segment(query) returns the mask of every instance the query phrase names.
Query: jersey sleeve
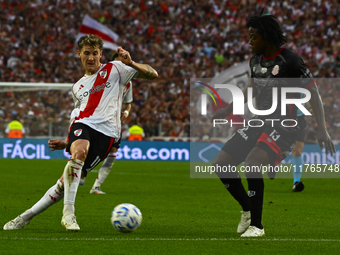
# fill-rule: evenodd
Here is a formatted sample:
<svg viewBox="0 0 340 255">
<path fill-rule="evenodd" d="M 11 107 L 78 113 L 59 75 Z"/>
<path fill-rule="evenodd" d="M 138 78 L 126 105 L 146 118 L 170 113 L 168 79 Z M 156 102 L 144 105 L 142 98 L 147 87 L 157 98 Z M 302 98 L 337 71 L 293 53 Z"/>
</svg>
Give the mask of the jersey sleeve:
<svg viewBox="0 0 340 255">
<path fill-rule="evenodd" d="M 130 67 L 126 65 L 119 61 L 112 61 L 112 62 L 117 69 L 119 73 L 120 77 L 120 83 L 121 85 L 125 85 L 131 81 L 131 79 L 136 78 L 138 74 L 138 71 L 133 68 Z"/>
<path fill-rule="evenodd" d="M 304 88 L 308 88 L 313 84 L 315 80 L 312 74 L 303 60 L 300 56 L 297 56 L 296 58 L 291 64 L 292 69 L 293 77 L 299 78 L 299 82 L 298 82 L 297 86 Z"/>
<path fill-rule="evenodd" d="M 132 88 L 132 82 L 130 81 L 125 87 L 123 94 L 123 103 L 131 103 L 133 101 Z"/>
</svg>

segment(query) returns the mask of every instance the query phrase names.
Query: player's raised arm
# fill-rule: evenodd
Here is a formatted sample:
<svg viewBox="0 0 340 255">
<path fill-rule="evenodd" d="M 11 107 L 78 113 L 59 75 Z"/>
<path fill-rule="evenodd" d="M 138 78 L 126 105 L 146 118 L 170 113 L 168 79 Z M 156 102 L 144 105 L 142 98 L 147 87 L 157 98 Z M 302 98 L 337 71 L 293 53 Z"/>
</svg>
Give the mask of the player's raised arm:
<svg viewBox="0 0 340 255">
<path fill-rule="evenodd" d="M 311 97 L 310 101 L 309 101 L 312 107 L 315 118 L 318 124 L 318 140 L 320 147 L 320 149 L 323 149 L 323 144 L 324 144 L 326 151 L 327 155 L 329 151 L 330 152 L 332 156 L 333 154 L 336 150 L 334 145 L 332 142 L 327 130 L 326 126 L 324 110 L 320 94 L 319 93 L 318 89 L 315 83 L 308 89 L 311 93 Z"/>
<path fill-rule="evenodd" d="M 121 47 L 118 47 L 117 50 L 118 55 L 121 57 L 121 62 L 137 70 L 139 73 L 137 77 L 138 78 L 140 78 L 152 80 L 157 78 L 159 76 L 158 75 L 157 71 L 150 66 L 151 65 L 137 63 L 132 60 L 129 52 L 125 50 Z"/>
</svg>

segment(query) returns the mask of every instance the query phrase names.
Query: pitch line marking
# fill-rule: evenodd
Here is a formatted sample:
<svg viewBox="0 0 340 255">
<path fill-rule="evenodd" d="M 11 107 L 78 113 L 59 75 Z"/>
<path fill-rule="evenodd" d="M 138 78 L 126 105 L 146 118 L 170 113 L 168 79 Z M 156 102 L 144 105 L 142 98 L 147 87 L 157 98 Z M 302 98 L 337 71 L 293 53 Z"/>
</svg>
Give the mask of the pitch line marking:
<svg viewBox="0 0 340 255">
<path fill-rule="evenodd" d="M 21 237 L 0 237 L 0 240 L 20 240 L 43 241 L 258 241 L 264 241 L 262 242 L 271 241 L 276 241 L 280 242 L 282 241 L 305 242 L 340 242 L 340 239 L 306 239 L 284 238 L 66 238 L 68 237 L 62 238 L 43 238 Z"/>
</svg>

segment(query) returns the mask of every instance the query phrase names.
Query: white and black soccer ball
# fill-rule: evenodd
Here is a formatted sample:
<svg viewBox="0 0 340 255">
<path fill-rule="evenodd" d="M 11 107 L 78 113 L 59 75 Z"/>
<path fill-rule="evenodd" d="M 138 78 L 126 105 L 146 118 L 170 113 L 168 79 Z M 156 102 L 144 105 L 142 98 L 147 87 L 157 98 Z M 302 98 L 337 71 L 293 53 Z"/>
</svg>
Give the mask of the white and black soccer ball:
<svg viewBox="0 0 340 255">
<path fill-rule="evenodd" d="M 126 233 L 135 231 L 141 224 L 142 222 L 142 215 L 140 210 L 135 205 L 128 203 L 124 203 L 117 205 L 113 210 L 111 214 L 111 222 L 115 229 L 116 229 L 120 232 Z"/>
</svg>

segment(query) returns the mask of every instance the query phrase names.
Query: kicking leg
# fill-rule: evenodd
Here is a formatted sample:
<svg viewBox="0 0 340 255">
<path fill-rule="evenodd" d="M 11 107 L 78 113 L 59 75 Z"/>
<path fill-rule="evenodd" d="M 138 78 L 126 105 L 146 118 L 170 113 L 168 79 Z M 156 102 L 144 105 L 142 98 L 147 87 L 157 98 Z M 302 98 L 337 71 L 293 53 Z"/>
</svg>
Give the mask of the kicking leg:
<svg viewBox="0 0 340 255">
<path fill-rule="evenodd" d="M 266 151 L 260 148 L 256 147 L 249 153 L 246 159 L 245 164 L 246 169 L 253 169 L 253 171 L 246 174 L 248 183 L 248 194 L 250 203 L 251 211 L 251 222 L 249 227 L 246 232 L 245 231 L 240 237 L 252 237 L 263 236 L 265 235 L 262 223 L 263 198 L 264 194 L 264 183 L 263 179 L 261 166 L 269 164 L 269 157 Z"/>
<path fill-rule="evenodd" d="M 237 233 L 243 233 L 247 229 L 250 224 L 250 201 L 248 196 L 241 181 L 241 178 L 238 172 L 221 173 L 217 172 L 217 174 L 225 187 L 235 199 L 242 207 L 241 216 L 241 220 L 237 228 Z M 213 162 L 213 167 L 214 165 L 217 170 L 218 166 L 237 166 L 237 164 L 228 153 L 223 150 L 221 150 L 217 155 Z"/>
<path fill-rule="evenodd" d="M 71 151 L 72 158 L 68 162 L 65 167 L 63 177 L 64 175 L 64 204 L 62 221 L 61 222 L 62 226 L 71 231 L 77 231 L 80 229 L 76 221 L 75 212 L 75 207 L 74 207 L 76 195 L 78 188 L 80 180 L 82 168 L 87 155 L 90 144 L 88 140 L 78 139 L 72 143 L 70 151 Z"/>
<path fill-rule="evenodd" d="M 20 229 L 27 225 L 35 216 L 41 213 L 47 209 L 51 206 L 60 201 L 64 196 L 64 187 L 62 181 L 63 178 L 60 178 L 55 185 L 50 188 L 39 201 L 30 208 L 20 215 L 13 220 L 12 220 L 4 225 L 3 229 L 6 230 L 13 230 Z"/>
</svg>

